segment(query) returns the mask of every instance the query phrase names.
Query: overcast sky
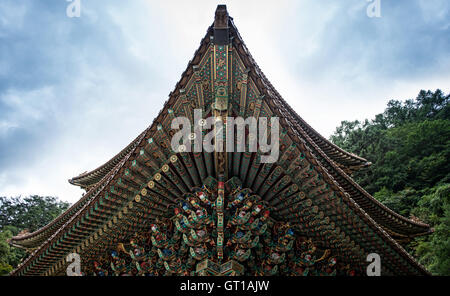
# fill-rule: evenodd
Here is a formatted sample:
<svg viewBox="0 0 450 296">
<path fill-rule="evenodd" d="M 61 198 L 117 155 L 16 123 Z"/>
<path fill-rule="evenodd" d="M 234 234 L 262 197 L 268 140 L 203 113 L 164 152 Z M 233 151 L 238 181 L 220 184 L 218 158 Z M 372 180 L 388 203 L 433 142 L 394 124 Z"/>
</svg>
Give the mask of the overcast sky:
<svg viewBox="0 0 450 296">
<path fill-rule="evenodd" d="M 112 0 L 81 0 L 81 17 L 69 18 L 66 14 L 67 0 L 0 0 L 0 195 L 13 196 L 34 194 L 57 196 L 72 203 L 79 199 L 83 191 L 67 182 L 69 178 L 100 166 L 121 150 L 151 123 L 177 82 L 213 19 L 216 5 L 225 3 L 251 53 L 268 78 L 292 107 L 319 132 L 328 137 L 343 120 L 365 119 L 383 111 L 388 100 L 414 98 L 421 89 L 434 90 L 439 88 L 448 94 L 450 85 L 450 0 L 381 0 L 381 18 L 369 18 L 366 13 L 368 0 L 241 1 L 176 1 Z"/>
</svg>

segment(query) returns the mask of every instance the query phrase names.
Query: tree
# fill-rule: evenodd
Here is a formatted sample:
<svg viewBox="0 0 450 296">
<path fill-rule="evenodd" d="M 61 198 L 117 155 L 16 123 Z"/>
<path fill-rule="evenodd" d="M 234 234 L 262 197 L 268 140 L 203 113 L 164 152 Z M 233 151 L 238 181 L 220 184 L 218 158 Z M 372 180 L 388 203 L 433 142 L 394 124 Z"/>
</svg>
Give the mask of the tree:
<svg viewBox="0 0 450 296">
<path fill-rule="evenodd" d="M 35 195 L 23 198 L 19 197 L 12 198 L 0 197 L 0 231 L 6 226 L 11 225 L 21 230 L 26 229 L 31 232 L 32 232 L 44 226 L 57 217 L 61 213 L 70 205 L 66 202 L 59 201 L 56 197 L 42 197 Z"/>
<path fill-rule="evenodd" d="M 0 275 L 5 275 L 12 271 L 24 258 L 27 254 L 24 250 L 10 246 L 8 240 L 13 236 L 17 235 L 20 231 L 25 230 L 32 232 L 46 225 L 54 219 L 69 207 L 69 203 L 60 201 L 54 197 L 42 197 L 35 195 L 23 198 L 19 197 L 13 198 L 0 197 Z"/>
<path fill-rule="evenodd" d="M 418 257 L 420 262 L 426 266 L 433 273 L 439 275 L 450 275 L 450 184 L 445 184 L 426 190 L 427 194 L 423 195 L 419 202 L 417 207 L 412 210 L 413 214 L 431 225 L 435 230 L 433 234 L 429 236 L 421 238 L 414 242 L 416 256 Z"/>
<path fill-rule="evenodd" d="M 376 115 L 374 120 L 356 121 L 343 121 L 330 138 L 330 140 L 342 148 L 366 158 L 374 164 L 369 169 L 356 172 L 353 177 L 360 184 L 373 195 L 384 187 L 397 192 L 409 187 L 419 190 L 432 187 L 441 182 L 448 182 L 450 169 L 450 109 L 449 105 L 450 95 L 445 96 L 439 89 L 433 93 L 429 91 L 421 91 L 416 99 L 403 102 L 394 100 L 389 101 L 387 108 L 383 113 Z"/>
</svg>

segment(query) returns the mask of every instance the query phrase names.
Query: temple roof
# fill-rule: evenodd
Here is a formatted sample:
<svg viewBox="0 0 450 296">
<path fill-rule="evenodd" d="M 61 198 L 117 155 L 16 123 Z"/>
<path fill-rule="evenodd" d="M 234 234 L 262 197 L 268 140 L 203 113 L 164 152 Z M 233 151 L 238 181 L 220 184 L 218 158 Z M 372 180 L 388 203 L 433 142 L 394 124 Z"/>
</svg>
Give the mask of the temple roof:
<svg viewBox="0 0 450 296">
<path fill-rule="evenodd" d="M 267 166 L 267 173 L 262 180 L 268 184 L 273 181 L 273 187 L 265 194 L 280 219 L 288 213 L 296 213 L 299 204 L 305 202 L 317 206 L 318 212 L 334 220 L 332 234 L 338 237 L 336 244 L 344 248 L 343 254 L 361 265 L 363 251 L 377 250 L 390 260 L 392 267 L 387 272 L 391 274 L 429 274 L 426 270 L 411 257 L 396 240 L 407 240 L 414 236 L 432 232 L 428 225 L 402 217 L 379 202 L 353 181 L 349 174 L 357 169 L 370 165 L 368 161 L 341 149 L 324 138 L 306 123 L 287 103 L 275 89 L 257 65 L 244 43 L 231 17 L 228 24 L 231 43 L 230 52 L 236 66 L 248 74 L 248 96 L 255 100 L 257 108 L 278 116 L 281 124 L 286 133 L 285 139 L 286 143 L 282 158 L 274 167 Z M 62 268 L 64 255 L 74 250 L 93 255 L 98 249 L 86 250 L 87 246 L 97 241 L 107 230 L 115 227 L 126 233 L 135 232 L 137 225 L 123 220 L 125 216 L 148 196 L 146 183 L 136 182 L 135 175 L 140 178 L 144 175 L 154 176 L 151 182 L 163 188 L 163 179 L 174 170 L 174 177 L 186 174 L 179 168 L 184 168 L 191 176 L 189 180 L 195 180 L 205 172 L 188 169 L 199 167 L 189 165 L 191 158 L 182 154 L 172 155 L 162 144 L 167 138 L 166 127 L 174 112 L 187 112 L 186 98 L 190 95 L 189 89 L 202 89 L 204 83 L 205 97 L 209 81 L 200 79 L 199 72 L 210 67 L 207 60 L 211 58 L 214 41 L 214 24 L 209 27 L 205 36 L 176 86 L 153 123 L 131 143 L 109 161 L 95 170 L 70 179 L 69 183 L 84 187 L 87 191 L 81 199 L 51 223 L 35 232 L 12 238 L 11 244 L 33 250 L 31 254 L 13 273 L 19 275 L 54 274 Z M 307 185 L 300 185 L 307 193 L 297 190 L 303 200 L 294 204 L 290 199 L 295 195 L 283 196 L 288 188 L 277 191 L 273 188 L 282 188 L 279 172 L 291 181 L 297 179 Z M 145 214 L 150 219 L 167 216 L 167 208 L 161 207 L 159 199 L 149 201 L 150 212 Z M 308 233 L 314 230 L 313 225 L 299 226 L 299 230 Z M 301 174 L 288 168 L 295 164 L 299 167 Z M 106 247 L 109 240 L 105 239 L 101 246 Z M 125 184 L 135 184 L 133 190 Z M 261 179 L 265 167 L 260 168 Z M 287 158 L 297 159 L 290 163 Z M 249 166 L 255 161 L 252 156 Z M 141 167 L 144 162 L 149 165 Z M 123 221 L 119 226 L 117 220 Z"/>
<path fill-rule="evenodd" d="M 398 237 L 405 237 L 427 233 L 431 230 L 428 225 L 408 219 L 394 212 L 379 202 L 352 180 L 349 174 L 361 168 L 372 165 L 367 160 L 340 148 L 322 136 L 303 120 L 286 102 L 272 85 L 257 65 L 241 38 L 231 18 L 230 19 L 231 30 L 236 34 L 236 43 L 241 45 L 243 55 L 248 61 L 250 71 L 248 75 L 255 76 L 255 81 L 259 82 L 264 89 L 271 95 L 266 98 L 269 100 L 276 97 L 278 101 L 277 103 L 285 109 L 290 118 L 290 122 L 307 138 L 308 144 L 312 147 L 317 147 L 316 151 L 325 157 L 324 160 L 332 170 L 333 177 L 340 181 L 341 186 L 345 187 L 352 197 L 362 208 L 371 213 L 374 219 L 393 234 L 397 234 Z M 110 160 L 98 168 L 80 175 L 69 180 L 71 184 L 77 185 L 83 188 L 88 188 L 94 185 L 98 182 L 123 159 L 130 150 L 136 145 L 138 138 L 137 138 Z M 208 46 L 202 42 L 203 46 Z"/>
</svg>

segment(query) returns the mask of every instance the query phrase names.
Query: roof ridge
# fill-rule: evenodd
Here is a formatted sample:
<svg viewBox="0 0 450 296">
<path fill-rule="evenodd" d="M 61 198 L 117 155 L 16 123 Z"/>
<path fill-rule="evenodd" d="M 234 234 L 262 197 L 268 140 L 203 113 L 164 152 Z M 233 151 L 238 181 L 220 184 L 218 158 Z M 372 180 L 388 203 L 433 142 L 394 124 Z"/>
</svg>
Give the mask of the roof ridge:
<svg viewBox="0 0 450 296">
<path fill-rule="evenodd" d="M 117 160 L 117 161 L 121 162 L 119 161 L 124 158 L 129 151 L 135 145 L 142 133 L 138 136 L 130 143 L 118 153 L 109 160 L 95 169 L 80 174 L 70 179 L 69 178 L 69 183 L 73 184 L 74 185 L 79 185 L 77 184 L 76 184 L 76 180 L 91 174 L 93 174 L 103 169 L 104 168 L 109 164 Z"/>
<path fill-rule="evenodd" d="M 382 204 L 363 189 L 341 168 L 337 166 L 335 161 L 332 160 L 308 134 L 301 126 L 295 126 L 302 130 L 303 136 L 309 141 L 310 145 L 315 146 L 317 151 L 326 159 L 327 159 L 330 165 L 335 169 L 347 180 L 353 185 L 357 187 L 370 201 L 375 203 L 379 207 L 391 214 L 408 223 L 421 227 L 430 227 L 428 224 L 417 222 L 402 216 Z M 251 55 L 237 29 L 233 22 L 231 20 L 232 27 L 235 31 L 236 35 L 240 40 L 245 51 L 248 56 L 249 60 L 257 70 L 255 74 L 261 77 L 265 84 L 269 86 L 271 91 L 274 92 L 278 99 L 282 102 L 284 107 L 289 109 L 288 111 L 294 114 L 303 121 L 304 121 L 281 96 L 278 92 L 273 86 L 267 78 L 259 67 L 254 59 Z M 342 150 L 341 148 L 330 142 L 329 143 Z M 355 155 L 357 157 L 367 162 L 367 160 Z"/>
<path fill-rule="evenodd" d="M 247 55 L 254 65 L 258 73 L 261 78 L 265 82 L 272 92 L 274 92 L 279 99 L 286 105 L 290 112 L 296 115 L 297 119 L 299 120 L 311 130 L 315 136 L 319 137 L 325 144 L 354 159 L 361 162 L 360 167 L 370 166 L 368 165 L 372 164 L 367 160 L 353 153 L 347 151 L 339 147 L 324 137 L 307 123 L 283 98 L 269 80 L 256 62 L 252 56 L 235 25 L 233 20 L 231 17 L 230 20 L 231 26 L 234 30 L 236 35 L 240 40 Z"/>
</svg>

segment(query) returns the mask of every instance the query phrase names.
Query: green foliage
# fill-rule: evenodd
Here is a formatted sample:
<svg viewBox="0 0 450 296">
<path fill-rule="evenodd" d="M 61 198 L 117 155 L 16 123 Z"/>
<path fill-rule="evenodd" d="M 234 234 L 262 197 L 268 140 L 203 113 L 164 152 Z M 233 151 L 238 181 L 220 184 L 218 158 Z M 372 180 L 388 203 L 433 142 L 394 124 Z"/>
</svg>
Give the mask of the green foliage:
<svg viewBox="0 0 450 296">
<path fill-rule="evenodd" d="M 376 115 L 374 120 L 366 120 L 362 123 L 358 121 L 343 121 L 331 137 L 331 141 L 346 150 L 358 154 L 375 164 L 368 169 L 355 173 L 353 177 L 369 192 L 373 194 L 385 187 L 396 192 L 408 187 L 418 190 L 435 186 L 439 182 L 448 182 L 450 167 L 450 109 L 449 105 L 450 95 L 446 96 L 438 89 L 435 93 L 422 91 L 416 99 L 403 102 L 391 100 L 383 114 Z"/>
<path fill-rule="evenodd" d="M 411 244 L 415 247 L 415 253 L 421 263 L 428 267 L 433 274 L 442 275 L 450 275 L 450 184 L 437 186 L 429 190 L 427 194 L 423 195 L 417 207 L 412 210 L 412 214 L 433 226 L 435 231 L 432 235 L 418 239 Z"/>
<path fill-rule="evenodd" d="M 450 275 L 450 201 L 450 160 L 450 95 L 445 95 L 438 89 L 434 93 L 430 91 L 421 91 L 416 99 L 403 102 L 395 100 L 389 101 L 386 110 L 381 114 L 376 115 L 374 120 L 356 121 L 343 121 L 330 138 L 334 143 L 346 150 L 366 158 L 373 163 L 372 167 L 354 173 L 353 178 L 378 200 L 401 215 L 408 217 L 414 216 L 434 227 L 434 234 L 416 239 L 406 246 L 408 250 L 414 252 L 420 263 L 426 266 L 433 274 L 444 275 Z"/>
<path fill-rule="evenodd" d="M 6 275 L 16 267 L 26 255 L 25 251 L 18 248 L 12 247 L 8 244 L 8 240 L 19 233 L 20 231 L 25 230 L 32 232 L 46 225 L 68 208 L 70 204 L 60 201 L 54 197 L 42 197 L 34 195 L 24 198 L 12 198 L 0 197 L 0 275 Z"/>
<path fill-rule="evenodd" d="M 21 198 L 20 197 L 12 198 L 0 197 L 0 230 L 2 230 L 4 226 L 12 225 L 21 230 L 26 229 L 30 232 L 32 232 L 46 225 L 50 221 L 54 219 L 64 210 L 68 208 L 69 204 L 65 202 L 58 201 L 58 199 L 54 197 L 42 197 L 34 195 L 29 197 Z"/>
<path fill-rule="evenodd" d="M 19 264 L 22 259 L 26 254 L 24 250 L 12 247 L 8 244 L 7 240 L 13 236 L 11 229 L 16 230 L 13 228 L 6 227 L 0 233 L 0 275 L 4 275 L 9 273 L 13 268 Z"/>
</svg>

